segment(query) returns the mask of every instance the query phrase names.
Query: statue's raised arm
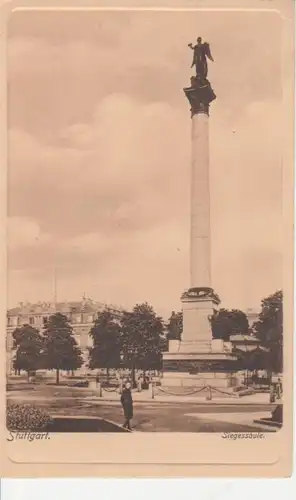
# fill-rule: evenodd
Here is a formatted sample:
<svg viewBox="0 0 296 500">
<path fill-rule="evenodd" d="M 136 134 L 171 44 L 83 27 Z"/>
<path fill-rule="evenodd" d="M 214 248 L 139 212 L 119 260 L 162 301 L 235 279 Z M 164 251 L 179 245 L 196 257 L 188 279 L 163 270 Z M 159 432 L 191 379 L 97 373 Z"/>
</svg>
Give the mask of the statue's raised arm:
<svg viewBox="0 0 296 500">
<path fill-rule="evenodd" d="M 191 107 L 191 113 L 193 117 L 198 112 L 209 113 L 209 104 L 217 98 L 213 90 L 210 82 L 207 77 L 208 73 L 208 60 L 214 61 L 211 51 L 210 44 L 207 42 L 203 42 L 201 37 L 197 37 L 196 44 L 188 43 L 188 47 L 193 51 L 193 56 L 191 68 L 195 67 L 196 76 L 190 76 L 190 87 L 183 88 Z"/>
</svg>

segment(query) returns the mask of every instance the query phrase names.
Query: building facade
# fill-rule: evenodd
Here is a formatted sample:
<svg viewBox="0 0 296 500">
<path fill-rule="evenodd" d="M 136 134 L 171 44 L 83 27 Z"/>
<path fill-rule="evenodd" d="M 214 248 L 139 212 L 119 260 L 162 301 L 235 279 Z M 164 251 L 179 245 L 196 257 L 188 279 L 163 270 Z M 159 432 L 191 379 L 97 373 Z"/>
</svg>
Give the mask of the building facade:
<svg viewBox="0 0 296 500">
<path fill-rule="evenodd" d="M 15 329 L 24 325 L 28 324 L 40 331 L 43 329 L 50 315 L 58 312 L 65 315 L 73 328 L 73 332 L 77 343 L 81 350 L 85 362 L 80 371 L 85 372 L 87 369 L 86 362 L 88 358 L 88 348 L 92 346 L 92 341 L 89 335 L 90 330 L 99 313 L 107 309 L 119 318 L 123 310 L 114 306 L 92 301 L 92 300 L 84 297 L 81 301 L 69 302 L 59 302 L 56 304 L 44 302 L 34 303 L 21 303 L 15 308 L 8 310 L 7 315 L 6 349 L 7 359 L 7 374 L 13 373 L 13 359 L 14 355 L 13 348 L 13 340 L 12 335 Z"/>
<path fill-rule="evenodd" d="M 250 328 L 252 328 L 255 322 L 257 322 L 259 318 L 260 311 L 254 308 L 249 308 L 245 311 L 249 324 Z"/>
<path fill-rule="evenodd" d="M 80 301 L 51 303 L 47 302 L 31 303 L 21 303 L 16 307 L 8 310 L 7 315 L 6 350 L 6 368 L 7 374 L 13 373 L 13 359 L 14 355 L 12 334 L 15 329 L 24 325 L 28 324 L 40 331 L 43 329 L 49 316 L 57 312 L 64 314 L 68 319 L 73 329 L 75 339 L 82 352 L 85 363 L 79 371 L 83 373 L 87 371 L 88 348 L 92 346 L 92 340 L 89 335 L 90 330 L 95 320 L 100 312 L 106 309 L 110 310 L 119 319 L 122 313 L 122 308 L 93 301 L 91 299 L 83 297 Z M 235 345 L 239 349 L 244 346 L 241 350 L 245 350 L 247 344 L 250 351 L 258 341 L 252 337 L 243 336 L 240 343 L 238 337 L 231 341 L 240 345 Z M 246 313 L 251 327 L 258 318 L 259 312 L 254 309 L 246 309 Z"/>
</svg>

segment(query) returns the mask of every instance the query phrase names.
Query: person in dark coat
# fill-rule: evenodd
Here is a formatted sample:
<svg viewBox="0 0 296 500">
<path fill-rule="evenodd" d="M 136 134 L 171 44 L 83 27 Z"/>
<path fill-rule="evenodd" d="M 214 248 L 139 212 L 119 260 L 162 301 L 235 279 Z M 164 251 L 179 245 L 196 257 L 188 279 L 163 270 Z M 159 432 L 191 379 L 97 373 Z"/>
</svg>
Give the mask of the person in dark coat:
<svg viewBox="0 0 296 500">
<path fill-rule="evenodd" d="M 123 389 L 121 396 L 121 403 L 123 408 L 124 414 L 125 419 L 123 427 L 128 429 L 131 430 L 130 421 L 133 417 L 133 403 L 131 391 L 131 385 L 130 383 L 126 383 Z"/>
</svg>

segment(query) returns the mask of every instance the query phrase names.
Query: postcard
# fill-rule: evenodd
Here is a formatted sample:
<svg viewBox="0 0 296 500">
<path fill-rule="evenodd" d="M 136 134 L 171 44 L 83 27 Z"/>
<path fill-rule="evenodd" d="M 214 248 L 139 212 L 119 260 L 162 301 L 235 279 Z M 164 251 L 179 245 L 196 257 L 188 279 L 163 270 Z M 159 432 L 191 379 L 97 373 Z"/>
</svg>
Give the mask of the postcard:
<svg viewBox="0 0 296 500">
<path fill-rule="evenodd" d="M 292 470 L 293 226 L 293 142 L 294 6 L 292 0 L 270 1 L 186 1 L 138 2 L 129 6 L 119 2 L 73 2 L 6 3 L 2 5 L 1 57 L 3 70 L 1 85 L 2 126 L 1 221 L 2 276 L 1 398 L 2 475 L 10 477 L 145 476 L 289 476 Z"/>
</svg>

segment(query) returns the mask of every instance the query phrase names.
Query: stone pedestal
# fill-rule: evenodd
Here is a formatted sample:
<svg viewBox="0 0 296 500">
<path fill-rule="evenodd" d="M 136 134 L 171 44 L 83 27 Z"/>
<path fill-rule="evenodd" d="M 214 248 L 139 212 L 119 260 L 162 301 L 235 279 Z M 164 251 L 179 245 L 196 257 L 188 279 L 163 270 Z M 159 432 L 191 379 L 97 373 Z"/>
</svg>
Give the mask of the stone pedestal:
<svg viewBox="0 0 296 500">
<path fill-rule="evenodd" d="M 193 342 L 198 342 L 205 345 L 210 345 L 212 340 L 212 335 L 210 319 L 215 309 L 219 304 L 219 298 L 215 295 L 211 289 L 203 288 L 205 289 L 192 288 L 185 292 L 184 292 L 181 298 L 183 309 L 183 327 L 182 340 L 184 343 Z"/>
<path fill-rule="evenodd" d="M 181 372 L 174 374 L 164 372 L 162 383 L 162 387 L 179 388 L 183 388 L 194 387 L 198 388 L 210 386 L 219 389 L 230 389 L 235 386 L 236 382 L 236 378 L 230 373 L 213 372 L 196 374 L 183 373 Z"/>
<path fill-rule="evenodd" d="M 232 353 L 230 344 L 219 340 L 213 340 L 206 346 L 201 342 L 187 342 L 179 341 L 179 343 L 173 345 L 174 349 L 163 354 L 163 374 L 162 385 L 170 387 L 201 387 L 210 385 L 215 388 L 233 388 L 236 384 L 235 372 L 237 371 L 236 358 Z"/>
</svg>

